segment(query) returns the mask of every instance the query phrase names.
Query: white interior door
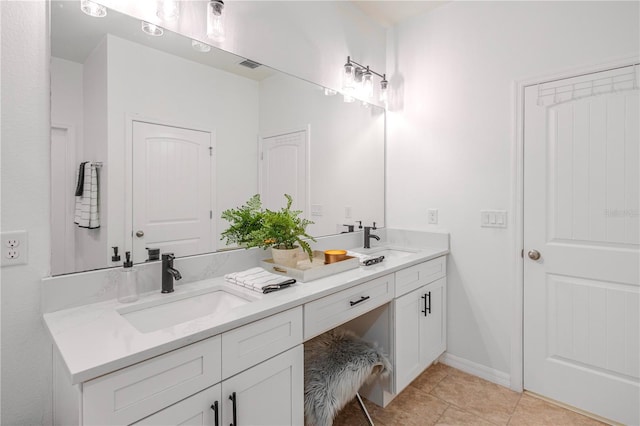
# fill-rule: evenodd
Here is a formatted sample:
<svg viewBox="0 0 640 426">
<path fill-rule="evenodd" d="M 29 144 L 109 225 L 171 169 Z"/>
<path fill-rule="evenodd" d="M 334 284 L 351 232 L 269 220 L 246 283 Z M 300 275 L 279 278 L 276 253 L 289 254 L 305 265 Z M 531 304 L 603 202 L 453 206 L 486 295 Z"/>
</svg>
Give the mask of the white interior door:
<svg viewBox="0 0 640 426">
<path fill-rule="evenodd" d="M 133 255 L 136 262 L 142 261 L 147 258 L 146 248 L 160 248 L 162 253 L 173 252 L 177 257 L 215 251 L 212 184 L 214 174 L 212 169 L 213 159 L 212 133 L 207 132 L 138 121 L 133 121 L 132 137 L 133 145 L 133 180 L 132 184 L 133 210 Z"/>
<path fill-rule="evenodd" d="M 75 191 L 78 168 L 75 158 L 75 134 L 73 126 L 56 125 L 51 128 L 51 229 L 51 275 L 57 275 L 76 271 L 75 264 L 75 239 L 74 235 L 75 229 L 74 221 L 75 199 Z"/>
<path fill-rule="evenodd" d="M 308 184 L 309 180 L 308 153 L 308 135 L 306 130 L 291 132 L 260 138 L 260 193 L 263 206 L 272 210 L 277 210 L 286 205 L 284 194 L 292 195 L 293 201 L 292 209 L 304 211 L 303 217 L 308 217 Z"/>
<path fill-rule="evenodd" d="M 639 117 L 638 82 L 633 66 L 525 88 L 524 197 L 524 387 L 528 390 L 625 424 L 639 424 L 639 283 L 640 277 L 639 228 Z"/>
</svg>

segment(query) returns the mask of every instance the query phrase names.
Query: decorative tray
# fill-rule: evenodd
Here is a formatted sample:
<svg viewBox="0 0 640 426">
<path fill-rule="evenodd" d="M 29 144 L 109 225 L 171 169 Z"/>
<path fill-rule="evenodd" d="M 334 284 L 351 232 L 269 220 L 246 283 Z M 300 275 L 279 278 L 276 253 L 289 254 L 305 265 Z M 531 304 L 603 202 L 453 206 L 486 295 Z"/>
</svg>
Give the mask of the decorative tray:
<svg viewBox="0 0 640 426">
<path fill-rule="evenodd" d="M 296 267 L 285 266 L 274 263 L 273 259 L 265 259 L 261 261 L 261 266 L 266 270 L 274 273 L 288 276 L 302 282 L 307 282 L 359 267 L 359 259 L 348 255 L 344 260 L 325 265 L 324 251 L 313 251 L 313 257 L 311 261 L 305 252 L 299 255 Z"/>
</svg>

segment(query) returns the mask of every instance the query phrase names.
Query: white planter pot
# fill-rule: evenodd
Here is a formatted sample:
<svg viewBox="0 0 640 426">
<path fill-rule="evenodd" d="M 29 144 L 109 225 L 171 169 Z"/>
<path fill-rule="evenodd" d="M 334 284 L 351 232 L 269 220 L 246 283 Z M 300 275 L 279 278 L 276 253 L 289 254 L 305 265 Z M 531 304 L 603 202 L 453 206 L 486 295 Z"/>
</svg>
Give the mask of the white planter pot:
<svg viewBox="0 0 640 426">
<path fill-rule="evenodd" d="M 291 249 L 278 249 L 274 247 L 271 248 L 272 252 L 273 261 L 277 264 L 290 267 L 296 267 L 297 263 L 299 259 L 299 255 L 302 251 L 300 247 L 296 246 L 295 248 Z"/>
</svg>

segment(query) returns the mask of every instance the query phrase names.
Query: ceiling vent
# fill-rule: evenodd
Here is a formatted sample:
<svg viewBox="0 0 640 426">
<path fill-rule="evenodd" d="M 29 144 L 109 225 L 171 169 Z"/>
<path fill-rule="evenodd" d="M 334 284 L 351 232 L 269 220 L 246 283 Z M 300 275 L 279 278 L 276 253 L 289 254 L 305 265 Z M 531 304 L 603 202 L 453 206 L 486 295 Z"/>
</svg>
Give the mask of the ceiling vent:
<svg viewBox="0 0 640 426">
<path fill-rule="evenodd" d="M 261 64 L 251 60 L 247 59 L 245 59 L 245 60 L 239 63 L 239 65 L 252 69 L 254 69 L 260 66 L 261 66 Z"/>
</svg>

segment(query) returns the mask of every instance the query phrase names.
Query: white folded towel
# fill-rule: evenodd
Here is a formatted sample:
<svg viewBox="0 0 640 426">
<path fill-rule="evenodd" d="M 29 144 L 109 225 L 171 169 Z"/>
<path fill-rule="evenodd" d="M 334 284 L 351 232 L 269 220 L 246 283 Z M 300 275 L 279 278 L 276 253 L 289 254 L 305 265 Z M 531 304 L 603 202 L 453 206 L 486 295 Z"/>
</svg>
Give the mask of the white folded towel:
<svg viewBox="0 0 640 426">
<path fill-rule="evenodd" d="M 366 265 L 364 264 L 369 260 L 376 259 L 381 256 L 375 254 L 371 255 L 367 255 L 355 252 L 349 251 L 347 251 L 347 256 L 355 257 L 359 259 L 359 263 L 362 265 Z"/>
<path fill-rule="evenodd" d="M 274 274 L 260 267 L 256 267 L 240 272 L 229 273 L 225 275 L 225 279 L 230 282 L 258 292 L 264 292 L 264 287 L 272 285 L 277 285 L 292 280 L 290 277 Z"/>
<path fill-rule="evenodd" d="M 74 221 L 79 227 L 93 229 L 100 227 L 100 217 L 98 208 L 99 204 L 99 185 L 97 168 L 95 164 L 87 162 L 84 167 L 84 178 L 82 184 L 82 195 L 76 197 Z"/>
</svg>

